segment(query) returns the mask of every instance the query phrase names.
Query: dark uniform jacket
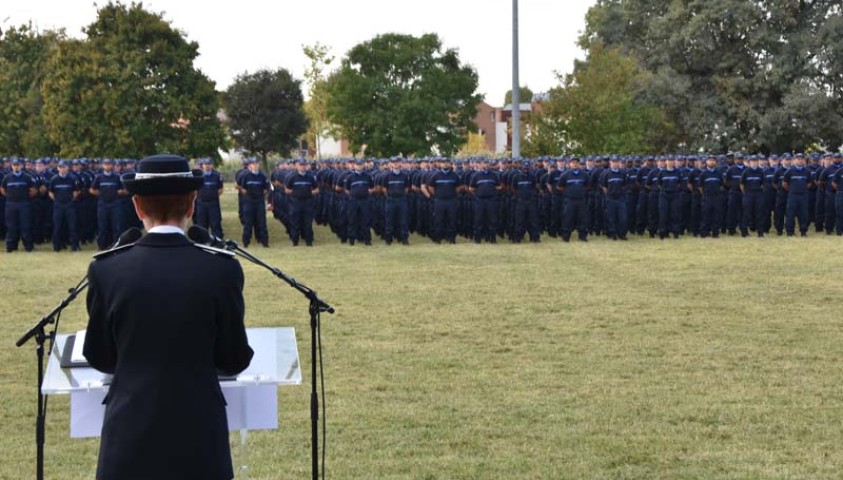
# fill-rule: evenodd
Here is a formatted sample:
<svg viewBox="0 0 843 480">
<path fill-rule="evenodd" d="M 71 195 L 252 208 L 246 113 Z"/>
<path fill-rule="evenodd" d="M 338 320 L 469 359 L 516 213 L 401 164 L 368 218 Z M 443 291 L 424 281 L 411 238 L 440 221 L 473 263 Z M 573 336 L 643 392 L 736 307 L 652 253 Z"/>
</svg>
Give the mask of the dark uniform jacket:
<svg viewBox="0 0 843 480">
<path fill-rule="evenodd" d="M 89 287 L 87 297 L 89 320 L 83 353 L 94 368 L 114 375 L 104 402 L 106 406 L 97 471 L 98 480 L 165 479 L 190 479 L 227 480 L 233 477 L 224 399 L 218 381 L 218 371 L 227 374 L 237 374 L 249 366 L 253 353 L 247 341 L 244 325 L 243 274 L 239 263 L 231 257 L 208 253 L 193 245 L 183 234 L 150 233 L 143 237 L 131 249 L 94 261 L 88 271 Z"/>
</svg>

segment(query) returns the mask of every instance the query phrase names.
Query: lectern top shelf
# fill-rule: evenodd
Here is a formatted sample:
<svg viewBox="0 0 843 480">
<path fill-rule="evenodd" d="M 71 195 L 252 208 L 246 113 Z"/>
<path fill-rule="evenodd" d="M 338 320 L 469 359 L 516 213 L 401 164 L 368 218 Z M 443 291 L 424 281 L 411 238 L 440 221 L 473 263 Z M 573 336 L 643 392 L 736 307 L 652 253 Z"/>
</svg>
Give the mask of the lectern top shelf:
<svg viewBox="0 0 843 480">
<path fill-rule="evenodd" d="M 270 328 L 246 328 L 249 343 L 255 353 L 249 367 L 234 378 L 221 380 L 222 388 L 255 385 L 300 385 L 302 380 L 295 333 L 295 329 L 291 327 L 274 327 Z M 43 394 L 66 394 L 78 391 L 107 390 L 112 375 L 105 374 L 89 367 L 62 368 L 60 362 L 61 355 L 71 334 L 59 334 L 49 358 L 42 389 Z"/>
</svg>

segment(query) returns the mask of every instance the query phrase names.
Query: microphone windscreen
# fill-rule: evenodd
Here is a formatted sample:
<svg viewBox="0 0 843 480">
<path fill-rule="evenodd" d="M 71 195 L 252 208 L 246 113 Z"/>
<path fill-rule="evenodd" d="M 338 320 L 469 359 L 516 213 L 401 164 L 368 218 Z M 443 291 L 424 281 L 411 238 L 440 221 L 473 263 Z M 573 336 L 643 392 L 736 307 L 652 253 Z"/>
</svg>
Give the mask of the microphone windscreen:
<svg viewBox="0 0 843 480">
<path fill-rule="evenodd" d="M 133 227 L 126 230 L 121 234 L 119 238 L 118 245 L 122 246 L 137 242 L 143 235 L 141 230 L 135 227 Z"/>
<path fill-rule="evenodd" d="M 206 245 L 210 243 L 211 239 L 210 234 L 207 229 L 196 225 L 193 225 L 188 229 L 187 234 L 188 238 L 195 243 Z"/>
</svg>

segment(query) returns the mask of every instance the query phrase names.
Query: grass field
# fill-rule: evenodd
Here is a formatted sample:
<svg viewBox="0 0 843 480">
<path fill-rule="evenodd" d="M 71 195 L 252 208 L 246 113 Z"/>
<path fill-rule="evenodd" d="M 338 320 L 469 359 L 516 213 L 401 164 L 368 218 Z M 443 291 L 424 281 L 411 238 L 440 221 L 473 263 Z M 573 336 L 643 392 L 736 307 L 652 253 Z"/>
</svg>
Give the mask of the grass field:
<svg viewBox="0 0 843 480">
<path fill-rule="evenodd" d="M 336 315 L 323 317 L 328 418 L 327 479 L 749 479 L 840 478 L 843 470 L 843 318 L 841 314 L 843 245 L 838 237 L 781 238 L 660 241 L 636 238 L 622 245 L 597 238 L 587 244 L 550 241 L 535 245 L 436 245 L 415 237 L 411 246 L 341 246 L 326 230 L 317 230 L 316 248 L 291 248 L 276 221 L 271 223 L 271 248 L 252 251 L 315 289 L 338 309 Z M 34 479 L 34 354 L 31 347 L 14 348 L 18 336 L 59 301 L 85 271 L 90 255 L 41 251 L 33 254 L 0 254 L 2 312 L 0 354 L 0 479 Z M 279 430 L 250 433 L 251 479 L 309 478 L 309 332 L 305 300 L 262 270 L 246 264 L 247 326 L 295 326 L 305 384 L 279 390 Z M 68 397 L 50 397 L 46 470 L 48 479 L 91 479 L 95 470 L 98 441 L 68 438 Z M 85 327 L 84 301 L 78 301 L 62 318 L 61 332 Z M 239 238 L 227 193 L 226 233 Z"/>
</svg>

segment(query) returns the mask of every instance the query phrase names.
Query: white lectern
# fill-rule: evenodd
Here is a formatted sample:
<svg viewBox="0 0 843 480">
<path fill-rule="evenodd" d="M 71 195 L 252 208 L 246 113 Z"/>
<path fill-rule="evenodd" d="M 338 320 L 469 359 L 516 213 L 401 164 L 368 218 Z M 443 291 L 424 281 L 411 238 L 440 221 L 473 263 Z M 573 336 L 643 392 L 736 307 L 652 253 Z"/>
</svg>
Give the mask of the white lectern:
<svg viewBox="0 0 843 480">
<path fill-rule="evenodd" d="M 277 327 L 273 328 L 247 328 L 246 333 L 254 355 L 249 367 L 234 378 L 219 381 L 227 403 L 226 411 L 230 431 L 239 430 L 241 434 L 241 458 L 238 478 L 244 478 L 246 470 L 246 456 L 245 443 L 247 430 L 277 429 L 277 385 L 301 385 L 301 373 L 294 327 Z M 56 336 L 55 344 L 49 358 L 42 388 L 42 394 L 70 394 L 70 436 L 76 438 L 100 436 L 105 407 L 102 403 L 112 376 L 89 367 L 63 368 L 59 362 L 70 334 L 61 334 Z"/>
</svg>

